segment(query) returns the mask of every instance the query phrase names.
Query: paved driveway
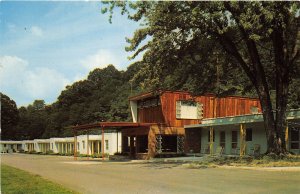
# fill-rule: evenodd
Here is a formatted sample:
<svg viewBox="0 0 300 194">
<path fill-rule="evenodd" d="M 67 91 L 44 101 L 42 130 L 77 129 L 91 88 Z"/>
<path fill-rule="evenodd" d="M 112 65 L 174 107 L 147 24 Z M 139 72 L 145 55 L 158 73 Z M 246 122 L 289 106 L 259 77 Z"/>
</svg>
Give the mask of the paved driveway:
<svg viewBox="0 0 300 194">
<path fill-rule="evenodd" d="M 160 193 L 164 194 L 171 193 L 300 193 L 300 172 L 282 172 L 262 171 L 238 169 L 221 169 L 217 168 L 201 169 L 188 169 L 178 164 L 161 164 L 144 162 L 112 162 L 90 161 L 74 161 L 72 157 L 49 156 L 18 154 L 3 154 L 1 157 L 1 162 L 39 175 L 77 191 L 84 193 L 112 193 L 116 194 L 121 193 Z"/>
</svg>

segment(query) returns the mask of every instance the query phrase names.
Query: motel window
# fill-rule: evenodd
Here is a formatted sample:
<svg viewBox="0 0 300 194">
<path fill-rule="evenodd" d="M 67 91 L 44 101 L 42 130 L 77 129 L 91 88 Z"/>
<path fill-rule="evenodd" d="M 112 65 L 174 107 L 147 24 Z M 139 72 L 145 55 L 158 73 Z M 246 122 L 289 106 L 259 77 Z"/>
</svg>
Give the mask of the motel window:
<svg viewBox="0 0 300 194">
<path fill-rule="evenodd" d="M 85 148 L 85 141 L 82 141 L 83 147 L 84 150 Z"/>
<path fill-rule="evenodd" d="M 4 147 L 6 147 L 6 144 L 4 144 Z"/>
<path fill-rule="evenodd" d="M 257 114 L 259 112 L 259 108 L 256 106 L 251 106 L 250 109 L 251 114 Z"/>
<path fill-rule="evenodd" d="M 210 142 L 210 129 L 208 132 L 208 142 Z M 213 142 L 215 142 L 215 130 L 213 133 Z"/>
<path fill-rule="evenodd" d="M 161 99 L 157 96 L 158 97 L 145 99 L 144 100 L 138 101 L 138 108 L 141 109 L 150 107 L 154 107 L 159 106 L 161 105 L 160 100 Z"/>
<path fill-rule="evenodd" d="M 224 148 L 225 148 L 225 141 L 226 143 L 225 138 L 225 131 L 221 131 L 220 134 L 220 146 Z"/>
<path fill-rule="evenodd" d="M 238 140 L 238 135 L 237 131 L 232 131 L 232 148 L 237 148 Z"/>
<path fill-rule="evenodd" d="M 106 150 L 109 150 L 109 144 L 108 140 L 105 140 Z"/>
<path fill-rule="evenodd" d="M 299 128 L 292 128 L 291 131 L 291 149 L 300 149 L 300 132 Z"/>
<path fill-rule="evenodd" d="M 51 146 L 53 150 L 53 143 L 51 143 Z"/>
<path fill-rule="evenodd" d="M 77 144 L 77 149 L 80 149 L 80 145 L 78 141 Z"/>
<path fill-rule="evenodd" d="M 252 128 L 247 128 L 246 131 L 246 141 L 252 141 Z"/>
<path fill-rule="evenodd" d="M 128 136 L 127 139 L 127 146 L 130 147 L 130 136 Z"/>
<path fill-rule="evenodd" d="M 203 104 L 194 101 L 182 100 L 180 101 L 176 101 L 176 118 L 179 119 L 202 119 L 203 117 Z"/>
</svg>

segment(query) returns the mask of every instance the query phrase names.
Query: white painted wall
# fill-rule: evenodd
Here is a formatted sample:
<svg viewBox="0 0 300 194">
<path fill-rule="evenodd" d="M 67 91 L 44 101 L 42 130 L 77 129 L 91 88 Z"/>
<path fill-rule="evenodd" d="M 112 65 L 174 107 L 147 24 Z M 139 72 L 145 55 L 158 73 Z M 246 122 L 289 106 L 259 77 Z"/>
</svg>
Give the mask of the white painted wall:
<svg viewBox="0 0 300 194">
<path fill-rule="evenodd" d="M 252 141 L 246 141 L 246 154 L 252 154 L 252 149 L 256 143 L 260 145 L 260 153 L 265 153 L 267 150 L 267 142 L 264 128 L 263 123 L 252 123 L 250 124 L 246 124 L 245 127 L 248 128 L 252 128 Z M 228 155 L 232 154 L 232 150 L 231 146 L 232 140 L 232 131 L 237 131 L 238 133 L 238 146 L 240 149 L 240 126 L 238 125 L 223 125 L 225 126 L 220 126 L 214 127 L 215 138 L 214 145 L 214 153 L 219 145 L 220 147 L 220 131 L 225 131 L 225 142 L 226 140 L 224 154 L 228 154 Z M 209 142 L 208 143 L 209 128 L 202 128 L 201 133 L 201 149 L 204 149 Z"/>
<path fill-rule="evenodd" d="M 197 106 L 193 106 L 181 105 L 181 118 L 184 119 L 197 119 L 197 115 L 198 115 L 197 111 L 197 109 L 198 111 Z"/>
<path fill-rule="evenodd" d="M 137 107 L 137 101 L 130 101 L 130 105 L 132 117 L 134 123 L 138 122 L 138 118 Z"/>
<path fill-rule="evenodd" d="M 121 152 L 121 133 L 112 133 L 104 133 L 104 151 L 105 153 L 109 153 L 111 155 L 117 152 Z M 91 142 L 94 141 L 100 141 L 100 148 L 102 145 L 102 135 L 79 135 L 81 136 L 77 136 L 77 142 L 79 143 L 79 147 L 77 147 L 77 151 L 81 154 L 91 154 L 92 150 Z M 107 148 L 105 141 L 107 140 L 108 142 L 108 146 Z M 100 152 L 102 152 L 102 148 L 99 149 L 101 149 Z M 89 139 L 89 144 L 88 142 Z M 117 144 L 118 141 L 118 146 Z"/>
</svg>

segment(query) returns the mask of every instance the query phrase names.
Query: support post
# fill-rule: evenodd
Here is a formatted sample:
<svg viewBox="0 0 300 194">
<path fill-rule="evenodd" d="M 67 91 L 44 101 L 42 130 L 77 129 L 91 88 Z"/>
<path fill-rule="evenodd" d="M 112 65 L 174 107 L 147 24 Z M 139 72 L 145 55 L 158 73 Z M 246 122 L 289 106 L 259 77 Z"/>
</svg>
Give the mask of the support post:
<svg viewBox="0 0 300 194">
<path fill-rule="evenodd" d="M 138 153 L 138 149 L 139 145 L 138 137 L 136 134 L 135 139 L 135 153 L 137 154 Z"/>
<path fill-rule="evenodd" d="M 244 156 L 245 155 L 246 147 L 246 143 L 245 139 L 246 135 L 245 124 L 240 124 L 240 156 Z"/>
<path fill-rule="evenodd" d="M 94 141 L 91 141 L 91 155 L 94 155 Z"/>
<path fill-rule="evenodd" d="M 77 134 L 75 130 L 74 133 L 74 160 L 77 160 Z"/>
<path fill-rule="evenodd" d="M 117 132 L 117 154 L 119 152 L 118 149 L 118 129 Z"/>
<path fill-rule="evenodd" d="M 213 127 L 210 127 L 210 155 L 213 155 L 214 147 L 213 136 L 214 136 L 213 132 L 214 134 L 214 130 Z"/>
<path fill-rule="evenodd" d="M 87 147 L 86 145 L 87 153 L 87 160 L 89 160 L 89 133 L 87 130 Z"/>
<path fill-rule="evenodd" d="M 97 141 L 97 152 L 99 156 L 100 153 L 100 141 Z"/>
<path fill-rule="evenodd" d="M 102 126 L 102 159 L 103 161 L 105 156 L 104 153 L 104 126 Z"/>
<path fill-rule="evenodd" d="M 130 136 L 130 157 L 133 158 L 134 156 L 134 136 Z"/>
<path fill-rule="evenodd" d="M 285 137 L 286 147 L 286 151 L 289 151 L 289 131 L 288 122 L 286 128 L 285 133 Z"/>
</svg>

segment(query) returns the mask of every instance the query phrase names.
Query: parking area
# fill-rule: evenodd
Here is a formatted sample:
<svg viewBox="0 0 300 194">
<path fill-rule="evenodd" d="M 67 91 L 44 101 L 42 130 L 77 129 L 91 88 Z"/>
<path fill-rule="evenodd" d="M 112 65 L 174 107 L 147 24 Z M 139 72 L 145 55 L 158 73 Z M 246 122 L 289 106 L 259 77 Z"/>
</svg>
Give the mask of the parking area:
<svg viewBox="0 0 300 194">
<path fill-rule="evenodd" d="M 140 161 L 128 162 L 112 162 L 97 160 L 82 160 L 74 161 L 73 157 L 54 156 L 19 154 L 1 154 L 1 161 L 2 163 L 34 173 L 55 182 L 82 193 L 180 193 L 300 193 L 300 172 L 296 171 L 292 172 L 288 171 L 260 171 L 245 169 L 205 168 L 207 169 L 189 169 L 178 163 L 167 163 Z"/>
</svg>

